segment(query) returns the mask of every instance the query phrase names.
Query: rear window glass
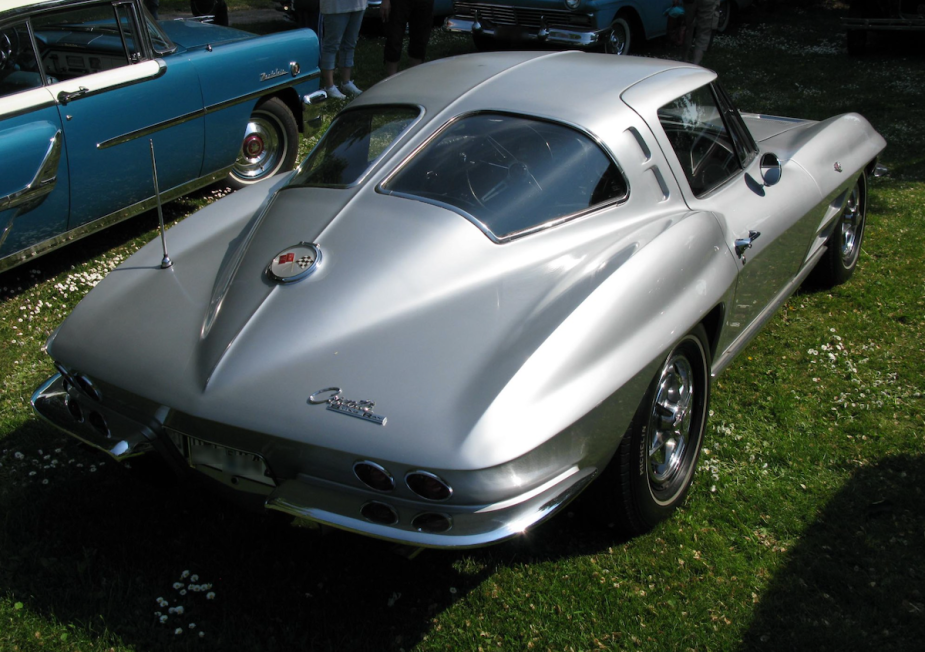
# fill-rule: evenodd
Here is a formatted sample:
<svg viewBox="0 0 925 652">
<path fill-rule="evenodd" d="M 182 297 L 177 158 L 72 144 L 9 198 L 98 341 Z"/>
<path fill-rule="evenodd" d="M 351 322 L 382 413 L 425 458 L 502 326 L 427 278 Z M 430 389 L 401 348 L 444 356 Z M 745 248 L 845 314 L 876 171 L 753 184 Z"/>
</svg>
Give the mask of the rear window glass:
<svg viewBox="0 0 925 652">
<path fill-rule="evenodd" d="M 356 183 L 372 165 L 385 151 L 419 116 L 421 109 L 410 107 L 379 107 L 344 112 L 337 117 L 320 142 L 301 166 L 289 185 L 321 187 L 345 187 Z"/>
<path fill-rule="evenodd" d="M 450 123 L 381 187 L 382 192 L 411 197 L 454 208 L 475 222 L 494 239 L 501 240 L 542 228 L 600 205 L 621 200 L 627 195 L 627 184 L 617 165 L 594 141 L 584 134 L 564 125 L 507 114 L 480 113 L 463 117 Z"/>
</svg>

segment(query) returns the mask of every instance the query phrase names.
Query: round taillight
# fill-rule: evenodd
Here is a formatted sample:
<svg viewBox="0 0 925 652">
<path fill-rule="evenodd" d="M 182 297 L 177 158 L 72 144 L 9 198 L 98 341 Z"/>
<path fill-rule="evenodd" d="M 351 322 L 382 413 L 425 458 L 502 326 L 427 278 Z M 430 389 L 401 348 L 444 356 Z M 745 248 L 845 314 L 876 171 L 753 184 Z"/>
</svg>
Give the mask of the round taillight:
<svg viewBox="0 0 925 652">
<path fill-rule="evenodd" d="M 89 424 L 98 432 L 105 437 L 109 438 L 111 435 L 108 425 L 104 417 L 96 411 L 92 411 L 89 416 L 88 419 Z"/>
<path fill-rule="evenodd" d="M 415 471 L 407 475 L 405 479 L 407 486 L 417 495 L 428 500 L 435 501 L 443 501 L 448 499 L 452 494 L 452 490 L 449 485 L 434 474 L 424 471 Z"/>
<path fill-rule="evenodd" d="M 65 406 L 68 412 L 75 421 L 79 423 L 83 422 L 84 418 L 83 412 L 77 400 L 70 395 L 66 395 L 65 400 Z"/>
<path fill-rule="evenodd" d="M 389 492 L 393 490 L 395 485 L 393 478 L 385 468 L 372 462 L 366 461 L 355 463 L 353 468 L 355 474 L 359 480 L 369 487 L 377 491 L 384 492 Z"/>
<path fill-rule="evenodd" d="M 361 509 L 360 513 L 366 520 L 376 524 L 387 525 L 393 525 L 398 523 L 398 516 L 395 510 L 387 504 L 375 501 L 367 502 Z"/>
<path fill-rule="evenodd" d="M 77 375 L 74 379 L 76 386 L 84 393 L 96 402 L 101 402 L 101 396 L 98 390 L 90 380 L 90 379 L 83 375 Z"/>
<path fill-rule="evenodd" d="M 452 527 L 452 520 L 448 515 L 435 513 L 423 513 L 414 517 L 411 524 L 417 531 L 432 534 L 441 534 L 449 531 Z"/>
</svg>

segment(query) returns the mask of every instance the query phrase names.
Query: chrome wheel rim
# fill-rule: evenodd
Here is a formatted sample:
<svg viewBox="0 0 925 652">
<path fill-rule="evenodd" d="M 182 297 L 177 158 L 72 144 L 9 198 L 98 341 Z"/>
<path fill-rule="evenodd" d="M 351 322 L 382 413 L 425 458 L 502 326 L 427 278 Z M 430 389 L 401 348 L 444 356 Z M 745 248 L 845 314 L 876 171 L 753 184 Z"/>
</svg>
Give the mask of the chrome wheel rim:
<svg viewBox="0 0 925 652">
<path fill-rule="evenodd" d="M 627 46 L 628 37 L 624 25 L 620 23 L 615 23 L 607 39 L 606 44 L 608 53 L 617 55 L 621 55 L 625 53 Z"/>
<path fill-rule="evenodd" d="M 856 184 L 847 200 L 841 216 L 839 225 L 840 233 L 840 244 L 842 260 L 845 267 L 850 268 L 858 258 L 860 239 L 863 227 L 863 213 L 861 205 L 861 198 L 860 187 Z"/>
<path fill-rule="evenodd" d="M 696 383 L 694 370 L 689 360 L 682 354 L 674 354 L 663 369 L 657 385 L 656 396 L 650 413 L 647 443 L 648 477 L 653 491 L 664 489 L 675 480 L 686 466 L 685 462 L 691 447 L 692 428 L 694 421 Z"/>
<path fill-rule="evenodd" d="M 279 168 L 284 158 L 286 147 L 284 134 L 282 125 L 271 115 L 258 111 L 252 115 L 247 125 L 241 148 L 233 168 L 233 174 L 243 181 L 254 181 L 273 175 Z"/>
</svg>

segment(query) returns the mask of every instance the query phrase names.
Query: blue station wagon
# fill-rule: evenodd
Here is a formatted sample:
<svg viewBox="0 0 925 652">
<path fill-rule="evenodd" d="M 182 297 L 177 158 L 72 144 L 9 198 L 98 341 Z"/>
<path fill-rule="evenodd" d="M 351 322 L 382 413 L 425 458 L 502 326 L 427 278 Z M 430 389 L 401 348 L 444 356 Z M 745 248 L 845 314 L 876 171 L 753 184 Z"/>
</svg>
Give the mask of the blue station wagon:
<svg viewBox="0 0 925 652">
<path fill-rule="evenodd" d="M 318 39 L 312 30 L 299 29 L 263 37 L 194 20 L 154 21 L 140 0 L 11 0 L 0 8 L 0 271 L 156 206 L 154 160 L 161 200 L 168 200 L 222 179 L 239 188 L 292 168 L 298 155 L 299 131 L 318 121 L 310 108 L 303 110 L 303 100 L 319 99 Z"/>
</svg>

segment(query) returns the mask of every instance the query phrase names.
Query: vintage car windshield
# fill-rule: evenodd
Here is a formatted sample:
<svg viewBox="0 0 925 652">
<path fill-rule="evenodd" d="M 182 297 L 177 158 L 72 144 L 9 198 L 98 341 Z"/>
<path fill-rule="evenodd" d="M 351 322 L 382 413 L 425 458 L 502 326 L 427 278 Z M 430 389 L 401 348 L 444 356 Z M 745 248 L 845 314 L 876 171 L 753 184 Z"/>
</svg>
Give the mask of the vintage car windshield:
<svg viewBox="0 0 925 652">
<path fill-rule="evenodd" d="M 333 187 L 345 187 L 357 182 L 374 163 L 420 115 L 420 109 L 415 107 L 389 106 L 380 106 L 345 112 L 336 118 L 322 140 L 303 163 L 290 182 L 290 186 Z"/>
<path fill-rule="evenodd" d="M 471 219 L 491 237 L 499 241 L 545 227 L 598 206 L 625 198 L 628 191 L 625 179 L 614 161 L 588 136 L 570 127 L 542 120 L 509 114 L 479 113 L 462 117 L 450 123 L 390 179 L 382 185 L 381 191 L 453 207 Z"/>
</svg>

